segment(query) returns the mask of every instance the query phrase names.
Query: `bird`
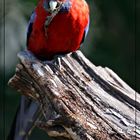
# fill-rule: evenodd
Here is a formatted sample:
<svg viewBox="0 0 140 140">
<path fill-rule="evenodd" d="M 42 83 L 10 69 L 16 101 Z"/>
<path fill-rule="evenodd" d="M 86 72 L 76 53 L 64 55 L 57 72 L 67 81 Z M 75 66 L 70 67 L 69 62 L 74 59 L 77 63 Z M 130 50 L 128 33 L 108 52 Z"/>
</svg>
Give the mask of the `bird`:
<svg viewBox="0 0 140 140">
<path fill-rule="evenodd" d="M 90 20 L 89 15 L 89 7 L 86 1 L 84 0 L 40 0 L 37 6 L 33 12 L 29 23 L 27 35 L 27 49 L 30 51 L 37 57 L 44 60 L 53 58 L 53 56 L 60 54 L 64 54 L 78 50 L 83 43 L 87 35 L 89 28 L 89 24 Z M 48 19 L 48 22 L 50 18 L 51 20 L 48 25 L 45 25 Z M 56 11 L 57 13 L 58 14 L 53 15 Z"/>
<path fill-rule="evenodd" d="M 89 14 L 89 7 L 86 1 L 84 0 L 39 0 L 39 1 L 36 7 L 33 11 L 31 15 L 29 23 L 27 29 L 27 50 L 28 50 L 34 54 L 37 58 L 43 61 L 50 60 L 56 55 L 63 55 L 78 50 L 83 44 L 88 32 L 89 28 L 90 19 Z M 37 113 L 38 115 L 40 110 L 39 108 L 39 104 L 34 102 L 23 95 L 22 94 L 21 99 L 20 106 L 16 114 L 13 125 L 11 133 L 9 135 L 8 140 L 22 140 L 27 139 L 37 119 Z M 12 131 L 15 130 L 14 132 Z"/>
</svg>

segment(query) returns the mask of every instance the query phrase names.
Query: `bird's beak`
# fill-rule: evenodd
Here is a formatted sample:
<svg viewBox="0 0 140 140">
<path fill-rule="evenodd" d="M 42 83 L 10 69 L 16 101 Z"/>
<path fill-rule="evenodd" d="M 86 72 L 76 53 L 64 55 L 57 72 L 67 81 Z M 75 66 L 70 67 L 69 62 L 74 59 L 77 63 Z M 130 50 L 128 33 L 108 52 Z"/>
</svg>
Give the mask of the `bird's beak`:
<svg viewBox="0 0 140 140">
<path fill-rule="evenodd" d="M 50 0 L 49 4 L 51 12 L 52 10 L 53 12 L 56 8 L 58 3 L 56 2 L 58 1 Z"/>
</svg>

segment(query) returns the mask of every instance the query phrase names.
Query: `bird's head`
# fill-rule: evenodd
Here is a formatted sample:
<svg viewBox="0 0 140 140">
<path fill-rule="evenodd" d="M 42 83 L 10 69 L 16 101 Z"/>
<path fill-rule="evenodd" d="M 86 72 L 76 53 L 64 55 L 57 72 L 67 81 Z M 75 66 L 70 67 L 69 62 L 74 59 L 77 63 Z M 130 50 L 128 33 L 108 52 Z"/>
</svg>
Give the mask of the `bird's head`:
<svg viewBox="0 0 140 140">
<path fill-rule="evenodd" d="M 45 9 L 46 9 L 52 12 L 58 8 L 60 8 L 58 7 L 66 1 L 64 0 L 44 0 L 44 5 Z"/>
</svg>

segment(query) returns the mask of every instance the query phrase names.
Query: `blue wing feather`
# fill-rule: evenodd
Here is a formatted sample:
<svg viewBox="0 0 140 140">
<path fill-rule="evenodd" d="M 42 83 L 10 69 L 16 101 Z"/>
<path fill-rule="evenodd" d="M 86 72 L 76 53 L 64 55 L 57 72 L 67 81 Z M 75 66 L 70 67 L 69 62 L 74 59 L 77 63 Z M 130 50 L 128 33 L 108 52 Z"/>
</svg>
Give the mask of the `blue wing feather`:
<svg viewBox="0 0 140 140">
<path fill-rule="evenodd" d="M 89 30 L 90 19 L 89 17 L 88 23 L 85 29 L 81 43 L 81 45 L 82 45 L 87 35 Z"/>
<path fill-rule="evenodd" d="M 27 47 L 28 45 L 29 39 L 32 31 L 32 27 L 36 17 L 36 15 L 35 10 L 34 13 L 33 11 L 29 21 L 27 31 Z"/>
</svg>

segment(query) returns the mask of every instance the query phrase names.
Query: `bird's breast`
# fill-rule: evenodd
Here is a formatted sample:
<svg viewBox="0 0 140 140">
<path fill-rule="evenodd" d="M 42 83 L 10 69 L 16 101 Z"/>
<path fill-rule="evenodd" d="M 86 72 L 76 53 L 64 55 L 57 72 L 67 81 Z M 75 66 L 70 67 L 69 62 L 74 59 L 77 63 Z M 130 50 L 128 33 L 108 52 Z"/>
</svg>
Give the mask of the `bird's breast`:
<svg viewBox="0 0 140 140">
<path fill-rule="evenodd" d="M 37 15 L 33 28 L 33 32 L 30 39 L 28 48 L 35 54 L 39 56 L 46 57 L 52 56 L 56 54 L 66 53 L 75 51 L 80 47 L 80 43 L 82 39 L 84 32 L 86 25 L 87 27 L 89 16 L 89 12 L 87 4 L 83 1 L 85 0 L 71 0 L 71 7 L 69 10 L 69 12 L 61 12 L 54 17 L 54 18 L 47 29 L 48 30 L 45 30 L 44 23 L 46 19 L 45 14 L 44 12 L 44 18 Z"/>
</svg>

